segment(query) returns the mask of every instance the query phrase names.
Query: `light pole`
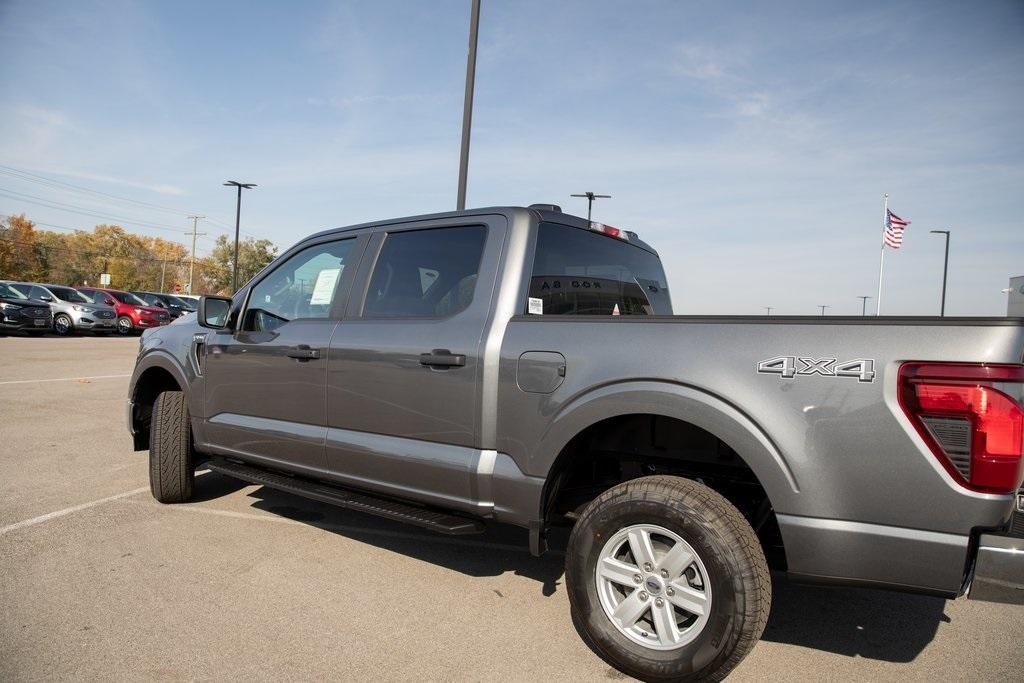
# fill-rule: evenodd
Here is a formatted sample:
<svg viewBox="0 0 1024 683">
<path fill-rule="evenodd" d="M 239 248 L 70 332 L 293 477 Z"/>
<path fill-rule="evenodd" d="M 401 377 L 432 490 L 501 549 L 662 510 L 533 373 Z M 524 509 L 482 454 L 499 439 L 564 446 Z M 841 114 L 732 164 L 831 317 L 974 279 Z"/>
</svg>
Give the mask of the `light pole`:
<svg viewBox="0 0 1024 683">
<path fill-rule="evenodd" d="M 233 180 L 222 183 L 226 186 L 233 186 L 237 188 L 236 219 L 234 246 L 234 255 L 232 271 L 232 295 L 237 289 L 238 266 L 239 246 L 240 214 L 240 206 L 242 189 L 250 189 L 258 185 L 251 183 L 241 183 Z"/>
<path fill-rule="evenodd" d="M 465 86 L 459 175 L 457 197 L 457 211 L 465 210 L 471 125 L 478 35 L 480 6 L 480 0 L 472 0 L 466 77 Z"/>
<path fill-rule="evenodd" d="M 857 298 L 861 299 L 862 301 L 862 316 L 866 316 L 866 301 L 873 297 L 867 296 L 858 296 Z"/>
<path fill-rule="evenodd" d="M 771 313 L 773 309 L 773 307 L 769 306 L 767 306 L 763 308 L 765 308 L 767 312 L 766 314 L 767 316 L 771 316 Z"/>
<path fill-rule="evenodd" d="M 930 234 L 943 234 L 945 237 L 945 250 L 941 304 L 940 315 L 944 317 L 947 284 L 948 266 L 949 252 L 950 230 L 931 230 Z"/>
<path fill-rule="evenodd" d="M 571 194 L 570 197 L 575 197 L 586 198 L 588 201 L 588 209 L 587 220 L 590 221 L 592 213 L 592 205 L 594 200 L 598 198 L 611 198 L 611 195 L 596 194 L 588 190 L 587 192 L 578 194 Z"/>
<path fill-rule="evenodd" d="M 195 215 L 191 215 L 187 217 L 193 221 L 193 229 L 191 233 L 192 239 L 192 244 L 189 274 L 189 279 L 188 292 L 191 296 L 194 292 L 194 270 L 195 262 L 196 240 L 198 236 L 204 235 L 207 233 L 198 233 L 197 228 L 198 220 L 205 218 L 205 216 Z"/>
<path fill-rule="evenodd" d="M 820 316 L 824 316 L 825 314 L 825 309 L 831 307 L 830 305 L 818 305 L 821 310 Z"/>
</svg>

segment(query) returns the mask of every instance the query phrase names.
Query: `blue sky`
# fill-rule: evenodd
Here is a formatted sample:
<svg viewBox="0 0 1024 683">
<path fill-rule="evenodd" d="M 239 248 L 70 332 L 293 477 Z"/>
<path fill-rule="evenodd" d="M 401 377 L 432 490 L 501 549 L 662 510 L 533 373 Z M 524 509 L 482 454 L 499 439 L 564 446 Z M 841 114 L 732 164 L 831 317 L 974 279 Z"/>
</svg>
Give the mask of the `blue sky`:
<svg viewBox="0 0 1024 683">
<path fill-rule="evenodd" d="M 912 221 L 902 251 L 887 254 L 884 314 L 937 314 L 941 282 L 942 240 L 927 230 L 952 228 L 948 314 L 1004 315 L 1007 278 L 1024 272 L 1024 3 L 871 2 L 843 3 L 600 2 L 483 0 L 468 205 L 552 203 L 581 214 L 586 204 L 567 195 L 589 189 L 615 196 L 595 206 L 595 219 L 637 231 L 663 255 L 678 313 L 790 313 L 860 313 L 859 295 L 875 295 L 883 192 L 896 213 Z M 243 199 L 243 231 L 286 245 L 325 227 L 454 208 L 469 2 L 67 2 L 0 0 L 0 163 L 67 183 L 181 211 L 173 212 L 85 195 L 0 174 L 0 213 L 21 213 L 54 225 L 89 228 L 101 219 L 31 203 L 24 194 L 148 224 L 128 228 L 185 242 L 186 212 L 205 213 L 217 221 L 200 224 L 208 233 L 228 232 L 235 198 L 220 182 L 231 178 L 260 184 Z"/>
</svg>

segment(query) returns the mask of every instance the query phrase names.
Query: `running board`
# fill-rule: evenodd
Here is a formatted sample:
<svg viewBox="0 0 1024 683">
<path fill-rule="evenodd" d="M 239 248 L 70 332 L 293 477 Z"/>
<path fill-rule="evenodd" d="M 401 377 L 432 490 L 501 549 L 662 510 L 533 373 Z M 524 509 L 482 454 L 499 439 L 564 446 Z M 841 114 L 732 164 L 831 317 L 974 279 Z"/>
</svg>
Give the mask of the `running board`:
<svg viewBox="0 0 1024 683">
<path fill-rule="evenodd" d="M 485 529 L 482 522 L 469 518 L 337 487 L 313 481 L 281 474 L 218 458 L 206 462 L 209 469 L 231 477 L 333 505 L 413 525 L 447 535 L 464 535 L 482 533 Z"/>
</svg>

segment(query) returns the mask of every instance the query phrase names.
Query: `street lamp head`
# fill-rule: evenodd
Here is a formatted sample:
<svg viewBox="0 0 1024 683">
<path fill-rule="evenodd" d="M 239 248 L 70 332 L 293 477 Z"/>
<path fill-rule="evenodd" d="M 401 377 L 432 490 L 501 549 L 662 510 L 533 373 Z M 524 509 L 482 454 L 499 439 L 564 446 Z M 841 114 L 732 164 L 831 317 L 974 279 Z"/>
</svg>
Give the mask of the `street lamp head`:
<svg viewBox="0 0 1024 683">
<path fill-rule="evenodd" d="M 944 234 L 948 236 L 950 234 L 950 230 L 931 230 L 930 233 L 933 234 Z"/>
<path fill-rule="evenodd" d="M 232 186 L 246 189 L 250 189 L 257 186 L 256 184 L 252 183 L 243 183 L 236 181 L 227 181 L 222 184 L 225 186 Z"/>
</svg>

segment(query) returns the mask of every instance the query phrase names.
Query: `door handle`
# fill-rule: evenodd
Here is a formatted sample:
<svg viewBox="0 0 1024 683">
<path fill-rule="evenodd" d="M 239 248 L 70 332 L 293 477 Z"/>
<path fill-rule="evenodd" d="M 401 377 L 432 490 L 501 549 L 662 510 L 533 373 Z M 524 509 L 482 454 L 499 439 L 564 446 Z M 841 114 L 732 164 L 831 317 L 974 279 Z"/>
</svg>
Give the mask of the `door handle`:
<svg viewBox="0 0 1024 683">
<path fill-rule="evenodd" d="M 466 362 L 466 356 L 462 354 L 452 354 L 448 349 L 434 349 L 431 352 L 420 354 L 420 365 L 439 367 L 454 367 L 465 366 Z"/>
<path fill-rule="evenodd" d="M 306 361 L 319 358 L 320 356 L 319 349 L 312 348 L 304 344 L 303 344 L 289 348 L 286 352 L 287 357 L 294 358 L 300 361 Z"/>
</svg>

